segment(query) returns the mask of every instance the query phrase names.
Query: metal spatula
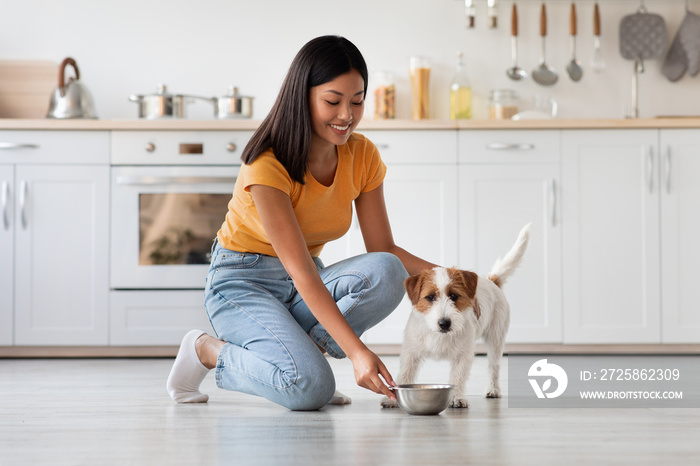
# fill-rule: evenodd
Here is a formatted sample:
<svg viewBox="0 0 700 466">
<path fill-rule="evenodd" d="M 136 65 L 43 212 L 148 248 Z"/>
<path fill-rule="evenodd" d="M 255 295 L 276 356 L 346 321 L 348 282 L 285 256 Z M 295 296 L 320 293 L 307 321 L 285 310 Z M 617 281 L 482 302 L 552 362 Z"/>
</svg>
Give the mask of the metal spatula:
<svg viewBox="0 0 700 466">
<path fill-rule="evenodd" d="M 541 9 L 540 24 L 541 46 L 541 54 L 539 66 L 533 70 L 531 74 L 534 81 L 539 84 L 545 86 L 550 86 L 556 83 L 558 79 L 558 74 L 554 69 L 546 65 L 545 61 L 546 49 L 547 22 L 546 9 L 544 2 L 543 1 Z"/>
</svg>

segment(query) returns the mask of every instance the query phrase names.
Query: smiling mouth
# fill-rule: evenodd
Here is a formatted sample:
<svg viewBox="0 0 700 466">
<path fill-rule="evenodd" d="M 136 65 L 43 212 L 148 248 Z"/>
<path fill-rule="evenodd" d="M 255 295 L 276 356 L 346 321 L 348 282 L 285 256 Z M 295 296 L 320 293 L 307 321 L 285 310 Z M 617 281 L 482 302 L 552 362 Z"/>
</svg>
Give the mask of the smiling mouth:
<svg viewBox="0 0 700 466">
<path fill-rule="evenodd" d="M 335 129 L 339 131 L 345 131 L 350 128 L 350 124 L 343 126 L 335 125 L 331 124 L 330 126 Z"/>
</svg>

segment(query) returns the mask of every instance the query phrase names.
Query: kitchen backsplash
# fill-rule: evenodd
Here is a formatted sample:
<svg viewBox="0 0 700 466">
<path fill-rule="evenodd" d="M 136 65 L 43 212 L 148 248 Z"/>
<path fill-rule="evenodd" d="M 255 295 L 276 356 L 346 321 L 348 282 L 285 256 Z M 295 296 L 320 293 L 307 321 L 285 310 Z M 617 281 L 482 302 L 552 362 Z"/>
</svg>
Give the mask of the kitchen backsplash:
<svg viewBox="0 0 700 466">
<path fill-rule="evenodd" d="M 622 58 L 619 51 L 619 24 L 623 16 L 637 12 L 640 0 L 599 0 L 602 23 L 601 44 L 607 67 L 602 73 L 593 72 L 589 63 L 593 52 L 593 0 L 576 1 L 578 20 L 577 54 L 585 73 L 578 83 L 566 76 L 566 65 L 571 58 L 569 43 L 569 22 L 570 0 L 546 0 L 548 18 L 547 63 L 559 72 L 559 81 L 552 87 L 542 87 L 529 78 L 516 82 L 507 78 L 505 71 L 511 65 L 510 30 L 511 0 L 498 1 L 498 28 L 490 28 L 486 0 L 476 0 L 475 28 L 467 29 L 464 0 L 355 0 L 351 2 L 320 0 L 256 0 L 158 1 L 114 0 L 99 2 L 91 0 L 27 0 L 14 3 L 0 18 L 0 60 L 51 60 L 59 64 L 65 56 L 72 56 L 80 63 L 81 81 L 91 89 L 100 119 L 137 118 L 137 105 L 127 99 L 132 94 L 153 94 L 158 83 L 166 83 L 170 92 L 214 97 L 225 95 L 230 84 L 238 86 L 242 94 L 255 97 L 253 118 L 262 119 L 271 107 L 288 66 L 297 50 L 312 37 L 325 34 L 341 34 L 355 43 L 363 53 L 370 69 L 370 90 L 377 72 L 384 70 L 393 73 L 396 86 L 396 117 L 410 118 L 409 56 L 422 55 L 431 59 L 431 111 L 433 118 L 449 119 L 449 85 L 453 75 L 456 52 L 463 52 L 474 96 L 473 117 L 486 118 L 486 96 L 491 89 L 513 89 L 519 94 L 521 108 L 527 108 L 535 95 L 554 97 L 559 102 L 559 118 L 621 118 L 630 107 L 633 63 Z M 639 105 L 641 118 L 662 115 L 700 115 L 700 75 L 692 77 L 686 74 L 674 84 L 661 74 L 662 59 L 646 61 L 646 71 L 639 77 Z M 529 72 L 538 65 L 540 54 L 539 24 L 541 1 L 519 0 L 519 65 Z M 665 19 L 669 47 L 686 13 L 684 0 L 645 0 L 647 11 L 661 15 Z M 187 116 L 193 119 L 214 119 L 213 105 L 199 99 L 187 105 Z M 700 1 L 690 0 L 690 9 L 700 14 Z M 372 118 L 373 108 L 370 98 L 364 118 Z"/>
</svg>

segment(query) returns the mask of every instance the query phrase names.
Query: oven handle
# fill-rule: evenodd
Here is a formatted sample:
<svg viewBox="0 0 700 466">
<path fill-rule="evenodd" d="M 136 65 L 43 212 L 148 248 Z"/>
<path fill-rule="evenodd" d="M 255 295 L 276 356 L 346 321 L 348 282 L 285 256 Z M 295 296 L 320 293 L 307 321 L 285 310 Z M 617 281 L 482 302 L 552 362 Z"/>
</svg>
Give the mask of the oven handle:
<svg viewBox="0 0 700 466">
<path fill-rule="evenodd" d="M 222 183 L 227 183 L 231 184 L 236 182 L 236 177 L 180 176 L 118 176 L 116 182 L 121 185 L 160 185 L 183 184 L 200 184 L 205 183 L 209 184 Z"/>
</svg>

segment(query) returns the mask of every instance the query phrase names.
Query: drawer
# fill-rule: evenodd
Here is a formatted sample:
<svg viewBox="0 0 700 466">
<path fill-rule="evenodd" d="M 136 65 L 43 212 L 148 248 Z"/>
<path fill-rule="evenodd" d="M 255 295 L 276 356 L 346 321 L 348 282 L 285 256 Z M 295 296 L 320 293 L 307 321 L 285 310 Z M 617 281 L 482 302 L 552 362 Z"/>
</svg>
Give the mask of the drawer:
<svg viewBox="0 0 700 466">
<path fill-rule="evenodd" d="M 459 134 L 459 159 L 460 163 L 545 163 L 559 163 L 560 145 L 560 132 L 556 130 L 461 130 Z"/>
<path fill-rule="evenodd" d="M 113 165 L 241 165 L 241 155 L 243 150 L 253 134 L 253 131 L 113 131 L 111 142 L 111 161 Z"/>
<path fill-rule="evenodd" d="M 105 131 L 40 131 L 18 130 L 16 131 L 0 131 L 0 163 L 37 164 L 109 164 L 109 132 Z"/>
<path fill-rule="evenodd" d="M 415 131 L 397 130 L 390 131 L 378 130 L 359 131 L 372 141 L 377 147 L 384 162 L 388 164 L 424 164 L 431 165 L 457 163 L 457 130 L 419 130 Z"/>
<path fill-rule="evenodd" d="M 117 346 L 137 345 L 144 346 L 179 345 L 183 336 L 191 329 L 197 328 L 214 335 L 204 307 L 204 290 L 167 290 L 145 291 L 112 291 L 110 298 L 110 345 Z"/>
</svg>

